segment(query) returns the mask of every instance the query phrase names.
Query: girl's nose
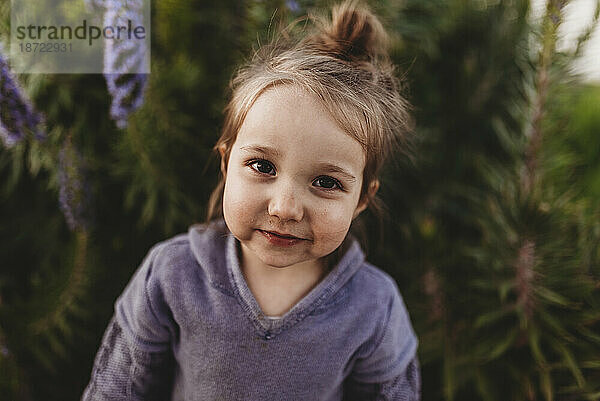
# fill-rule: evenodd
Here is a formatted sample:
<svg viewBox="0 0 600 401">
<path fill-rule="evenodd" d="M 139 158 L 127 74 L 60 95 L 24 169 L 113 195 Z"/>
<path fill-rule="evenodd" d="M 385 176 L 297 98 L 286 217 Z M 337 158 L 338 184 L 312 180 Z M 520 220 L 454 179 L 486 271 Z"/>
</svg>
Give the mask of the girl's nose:
<svg viewBox="0 0 600 401">
<path fill-rule="evenodd" d="M 298 195 L 294 190 L 291 185 L 278 185 L 269 202 L 268 209 L 269 216 L 277 216 L 280 220 L 285 221 L 291 220 L 300 221 L 303 217 L 303 207 Z"/>
</svg>

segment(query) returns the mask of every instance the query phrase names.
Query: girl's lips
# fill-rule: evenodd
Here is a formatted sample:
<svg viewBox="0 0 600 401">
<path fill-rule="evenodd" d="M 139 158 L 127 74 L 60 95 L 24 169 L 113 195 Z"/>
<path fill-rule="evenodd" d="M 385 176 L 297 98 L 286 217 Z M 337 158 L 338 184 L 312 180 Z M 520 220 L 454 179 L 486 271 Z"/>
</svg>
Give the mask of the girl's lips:
<svg viewBox="0 0 600 401">
<path fill-rule="evenodd" d="M 275 232 L 269 231 L 259 230 L 267 239 L 271 244 L 279 246 L 291 246 L 297 244 L 304 239 L 296 237 L 290 235 L 286 235 Z"/>
<path fill-rule="evenodd" d="M 279 237 L 290 239 L 301 239 L 303 238 L 296 237 L 292 235 L 288 234 L 284 234 L 274 231 L 265 231 L 267 232 L 275 235 Z"/>
</svg>

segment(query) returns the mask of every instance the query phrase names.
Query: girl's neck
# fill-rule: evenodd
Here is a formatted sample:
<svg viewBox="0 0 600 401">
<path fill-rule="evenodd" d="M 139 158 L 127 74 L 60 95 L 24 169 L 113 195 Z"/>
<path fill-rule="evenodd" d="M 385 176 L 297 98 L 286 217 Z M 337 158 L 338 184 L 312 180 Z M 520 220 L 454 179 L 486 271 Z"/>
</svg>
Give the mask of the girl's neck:
<svg viewBox="0 0 600 401">
<path fill-rule="evenodd" d="M 248 249 L 241 245 L 240 260 L 240 266 L 249 289 L 258 303 L 263 313 L 268 316 L 280 316 L 286 313 L 314 288 L 326 275 L 329 270 L 326 265 L 327 261 L 319 259 L 283 268 L 277 268 L 266 265 Z"/>
</svg>

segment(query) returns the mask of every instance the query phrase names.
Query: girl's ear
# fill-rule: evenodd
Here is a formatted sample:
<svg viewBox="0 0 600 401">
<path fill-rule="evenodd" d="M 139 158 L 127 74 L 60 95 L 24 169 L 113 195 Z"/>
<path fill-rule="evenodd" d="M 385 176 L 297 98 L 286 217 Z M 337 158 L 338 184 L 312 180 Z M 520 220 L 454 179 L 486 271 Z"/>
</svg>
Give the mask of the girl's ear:
<svg viewBox="0 0 600 401">
<path fill-rule="evenodd" d="M 368 207 L 369 199 L 373 199 L 379 188 L 380 184 L 378 179 L 373 179 L 370 183 L 367 190 L 367 194 L 363 195 L 356 208 L 353 215 L 353 219 L 357 217 L 357 216 Z"/>
<path fill-rule="evenodd" d="M 225 178 L 226 175 L 226 165 L 225 161 L 226 151 L 226 145 L 224 144 L 220 144 L 218 147 L 219 155 L 220 153 L 221 159 L 220 168 L 222 173 Z"/>
</svg>

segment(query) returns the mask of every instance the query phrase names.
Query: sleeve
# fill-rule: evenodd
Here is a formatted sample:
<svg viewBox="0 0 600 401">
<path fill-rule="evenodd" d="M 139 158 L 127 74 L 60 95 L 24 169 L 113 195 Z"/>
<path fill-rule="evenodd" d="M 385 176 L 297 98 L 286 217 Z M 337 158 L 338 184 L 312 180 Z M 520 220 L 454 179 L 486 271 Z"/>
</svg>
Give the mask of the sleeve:
<svg viewBox="0 0 600 401">
<path fill-rule="evenodd" d="M 160 401 L 169 399 L 173 367 L 173 360 L 171 354 L 166 352 L 144 352 L 133 346 L 124 338 L 122 330 L 113 316 L 109 324 L 94 362 L 91 379 L 80 401 L 130 401 L 134 400 L 155 401 Z"/>
<path fill-rule="evenodd" d="M 394 281 L 393 286 L 394 291 L 386 306 L 386 316 L 381 320 L 374 334 L 363 346 L 359 351 L 352 370 L 344 385 L 347 396 L 344 400 L 411 401 L 418 401 L 420 397 L 420 384 L 419 363 L 416 355 L 417 341 L 407 311 Z"/>
<path fill-rule="evenodd" d="M 386 382 L 380 383 L 364 383 L 358 382 L 351 378 L 347 379 L 344 385 L 344 401 L 420 401 L 421 383 L 419 363 L 417 357 L 414 357 L 407 366 L 406 370 L 396 377 Z"/>
<path fill-rule="evenodd" d="M 174 363 L 170 343 L 171 330 L 168 321 L 167 307 L 162 300 L 160 285 L 153 271 L 157 249 L 155 248 L 149 254 L 115 304 L 115 313 L 106 330 L 99 350 L 96 356 L 90 381 L 82 397 L 82 401 L 135 400 L 153 401 L 169 399 Z"/>
</svg>

